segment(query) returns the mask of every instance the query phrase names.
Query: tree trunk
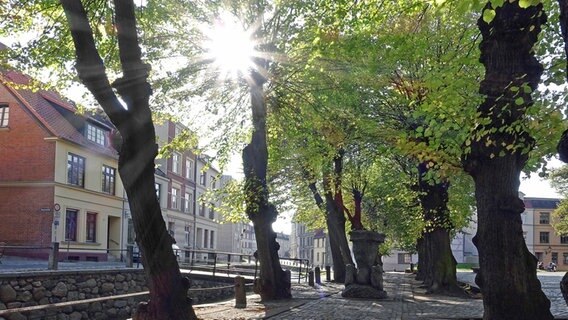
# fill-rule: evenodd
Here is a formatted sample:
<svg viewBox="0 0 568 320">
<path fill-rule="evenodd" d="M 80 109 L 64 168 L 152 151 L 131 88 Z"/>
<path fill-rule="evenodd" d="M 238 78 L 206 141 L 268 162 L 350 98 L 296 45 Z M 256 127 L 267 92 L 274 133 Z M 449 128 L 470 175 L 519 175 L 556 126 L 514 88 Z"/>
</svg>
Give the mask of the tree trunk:
<svg viewBox="0 0 568 320">
<path fill-rule="evenodd" d="M 415 279 L 424 282 L 427 277 L 426 275 L 427 267 L 425 267 L 429 264 L 428 259 L 428 257 L 426 253 L 426 248 L 425 241 L 423 237 L 422 237 L 417 240 L 417 242 L 416 246 L 418 257 L 418 268 Z"/>
<path fill-rule="evenodd" d="M 566 58 L 566 77 L 568 80 L 568 0 L 558 0 L 560 12 L 559 20 L 560 24 L 562 37 L 564 42 L 564 46 Z M 559 142 L 557 146 L 557 150 L 561 161 L 568 163 L 568 130 L 563 132 L 563 133 Z"/>
<path fill-rule="evenodd" d="M 523 238 L 521 214 L 524 210 L 524 204 L 518 197 L 519 179 L 520 173 L 528 158 L 528 154 L 534 142 L 526 130 L 526 110 L 532 103 L 531 90 L 536 90 L 543 68 L 534 56 L 533 47 L 541 30 L 541 25 L 546 19 L 541 4 L 524 9 L 519 6 L 519 1 L 505 1 L 501 7 L 495 9 L 495 17 L 488 23 L 481 18 L 477 22 L 483 38 L 480 45 L 481 55 L 480 60 L 486 68 L 485 78 L 480 85 L 480 93 L 486 96 L 484 101 L 478 108 L 479 119 L 485 119 L 472 133 L 470 153 L 464 155 L 464 168 L 473 178 L 475 183 L 478 221 L 478 229 L 473 241 L 479 251 L 480 269 L 475 280 L 482 292 L 484 305 L 484 319 L 553 319 L 550 309 L 550 302 L 541 290 L 541 285 L 536 275 L 536 259 L 528 250 Z M 488 3 L 484 10 L 490 10 L 492 4 Z"/>
<path fill-rule="evenodd" d="M 463 292 L 458 286 L 456 276 L 456 261 L 451 251 L 451 246 L 450 231 L 452 227 L 449 218 L 449 211 L 447 207 L 449 183 L 432 181 L 426 178 L 428 171 L 426 163 L 419 164 L 419 198 L 421 205 L 426 226 L 421 239 L 421 247 L 423 261 L 419 259 L 420 267 L 422 270 L 421 277 L 428 289 L 428 292 L 437 293 L 448 293 L 455 294 Z"/>
<path fill-rule="evenodd" d="M 337 243 L 336 253 L 336 257 L 333 257 L 334 265 L 334 281 L 341 283 L 345 283 L 346 268 L 346 264 L 355 265 L 352 258 L 351 253 L 347 239 L 345 227 L 346 220 L 341 192 L 342 185 L 342 172 L 343 151 L 339 149 L 338 154 L 334 159 L 333 164 L 333 176 L 328 170 L 324 170 L 323 175 L 323 186 L 325 195 L 328 229 L 330 233 L 330 238 L 333 237 Z M 336 263 L 341 263 L 336 269 Z"/>
<path fill-rule="evenodd" d="M 323 199 L 317 189 L 315 182 L 309 184 L 309 188 L 312 192 L 315 201 L 319 208 L 326 211 L 325 212 L 326 223 L 329 237 L 333 266 L 334 282 L 343 283 L 345 282 L 346 264 L 353 264 L 346 236 L 345 227 L 345 222 L 346 220 L 342 213 L 336 211 L 333 199 L 326 197 L 325 205 Z"/>
<path fill-rule="evenodd" d="M 70 0 L 61 0 L 70 27 L 76 50 L 77 58 L 76 67 L 81 80 L 93 94 L 120 133 L 123 142 L 117 148 L 119 152 L 118 169 L 128 197 L 138 244 L 143 253 L 142 259 L 145 271 L 149 279 L 150 302 L 140 305 L 134 319 L 197 319 L 191 305 L 191 301 L 187 296 L 189 281 L 181 276 L 175 256 L 171 247 L 172 241 L 165 227 L 154 186 L 154 160 L 158 150 L 149 106 L 150 86 L 147 81 L 149 66 L 142 63 L 138 43 L 133 1 L 114 0 L 114 5 L 120 58 L 123 74 L 113 85 L 127 105 L 126 110 L 115 95 L 109 83 L 102 60 L 96 48 L 85 10 L 80 1 Z"/>
<path fill-rule="evenodd" d="M 260 278 L 257 283 L 256 287 L 263 301 L 291 298 L 291 283 L 282 269 L 278 255 L 279 246 L 276 240 L 276 235 L 272 228 L 272 223 L 276 221 L 277 213 L 275 206 L 269 202 L 269 194 L 266 180 L 268 160 L 266 121 L 267 111 L 264 94 L 262 87 L 266 80 L 257 72 L 253 72 L 252 78 L 249 82 L 250 87 L 253 130 L 251 142 L 244 148 L 242 156 L 245 179 L 246 213 L 253 223 L 255 231 L 257 246 L 257 253 L 260 265 Z"/>
</svg>

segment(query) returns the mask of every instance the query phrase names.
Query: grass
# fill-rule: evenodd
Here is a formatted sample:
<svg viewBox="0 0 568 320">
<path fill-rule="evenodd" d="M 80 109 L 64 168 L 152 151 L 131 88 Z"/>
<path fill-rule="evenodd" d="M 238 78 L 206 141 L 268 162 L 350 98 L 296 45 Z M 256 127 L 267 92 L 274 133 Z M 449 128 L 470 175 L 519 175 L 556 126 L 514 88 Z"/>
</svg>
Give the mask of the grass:
<svg viewBox="0 0 568 320">
<path fill-rule="evenodd" d="M 456 267 L 457 270 L 468 271 L 472 271 L 472 267 L 478 267 L 478 264 L 472 263 L 458 263 Z"/>
</svg>

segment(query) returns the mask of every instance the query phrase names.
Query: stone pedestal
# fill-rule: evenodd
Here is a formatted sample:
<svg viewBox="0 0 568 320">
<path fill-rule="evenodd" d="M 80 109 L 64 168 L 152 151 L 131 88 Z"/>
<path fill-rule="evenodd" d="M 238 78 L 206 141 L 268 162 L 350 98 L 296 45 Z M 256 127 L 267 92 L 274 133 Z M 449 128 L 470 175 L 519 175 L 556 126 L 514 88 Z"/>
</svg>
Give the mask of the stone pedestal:
<svg viewBox="0 0 568 320">
<path fill-rule="evenodd" d="M 373 231 L 355 230 L 350 233 L 350 239 L 353 243 L 353 252 L 357 266 L 357 268 L 351 265 L 346 265 L 346 273 L 345 288 L 342 293 L 342 297 L 383 299 L 387 297 L 387 293 L 383 290 L 383 270 L 380 264 L 378 253 L 378 248 L 380 244 L 384 242 L 385 235 Z"/>
</svg>

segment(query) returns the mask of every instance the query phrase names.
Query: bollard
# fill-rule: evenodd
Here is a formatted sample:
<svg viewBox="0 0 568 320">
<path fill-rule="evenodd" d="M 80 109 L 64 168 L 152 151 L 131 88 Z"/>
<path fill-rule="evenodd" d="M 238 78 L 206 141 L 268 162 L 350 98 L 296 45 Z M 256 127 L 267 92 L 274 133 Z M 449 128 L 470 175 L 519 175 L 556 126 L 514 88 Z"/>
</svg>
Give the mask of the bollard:
<svg viewBox="0 0 568 320">
<path fill-rule="evenodd" d="M 131 268 L 133 267 L 133 245 L 127 245 L 126 260 L 126 267 Z"/>
<path fill-rule="evenodd" d="M 308 273 L 308 275 L 309 281 L 308 279 L 309 286 L 314 286 L 314 272 L 310 270 Z"/>
<path fill-rule="evenodd" d="M 319 266 L 317 267 L 315 267 L 315 283 L 320 284 L 321 284 L 321 270 Z"/>
<path fill-rule="evenodd" d="M 59 246 L 59 242 L 53 242 L 52 245 L 49 256 L 48 261 L 48 269 L 51 270 L 57 270 L 58 268 L 58 256 Z"/>
<path fill-rule="evenodd" d="M 326 274 L 326 280 L 327 282 L 331 282 L 331 267 L 328 265 L 325 266 Z"/>
<path fill-rule="evenodd" d="M 247 303 L 246 300 L 245 280 L 243 276 L 239 276 L 235 277 L 235 308 L 246 308 Z"/>
<path fill-rule="evenodd" d="M 410 270 L 412 274 L 414 271 L 414 263 L 410 263 Z"/>
</svg>

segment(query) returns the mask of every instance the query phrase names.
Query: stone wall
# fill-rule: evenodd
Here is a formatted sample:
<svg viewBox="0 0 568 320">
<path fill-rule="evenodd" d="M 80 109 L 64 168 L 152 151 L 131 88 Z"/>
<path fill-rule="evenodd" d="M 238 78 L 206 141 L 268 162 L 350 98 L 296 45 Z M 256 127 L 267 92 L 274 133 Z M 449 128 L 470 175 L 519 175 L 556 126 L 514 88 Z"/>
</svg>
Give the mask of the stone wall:
<svg viewBox="0 0 568 320">
<path fill-rule="evenodd" d="M 0 310 L 29 307 L 62 303 L 66 305 L 54 308 L 47 308 L 6 315 L 0 315 L 0 320 L 20 320 L 37 319 L 60 320 L 99 319 L 126 319 L 130 318 L 139 302 L 148 300 L 148 295 L 140 295 L 126 298 L 80 303 L 64 303 L 97 298 L 148 291 L 147 282 L 143 270 L 116 270 L 94 271 L 90 270 L 67 272 L 63 271 L 51 272 L 38 272 L 22 274 L 0 274 Z M 225 282 L 213 281 L 201 278 L 191 280 L 191 287 L 189 295 L 195 303 L 202 303 L 216 301 L 234 296 L 234 288 L 228 288 L 213 290 L 195 290 L 200 288 L 223 287 L 232 286 L 232 281 L 225 280 Z"/>
</svg>

